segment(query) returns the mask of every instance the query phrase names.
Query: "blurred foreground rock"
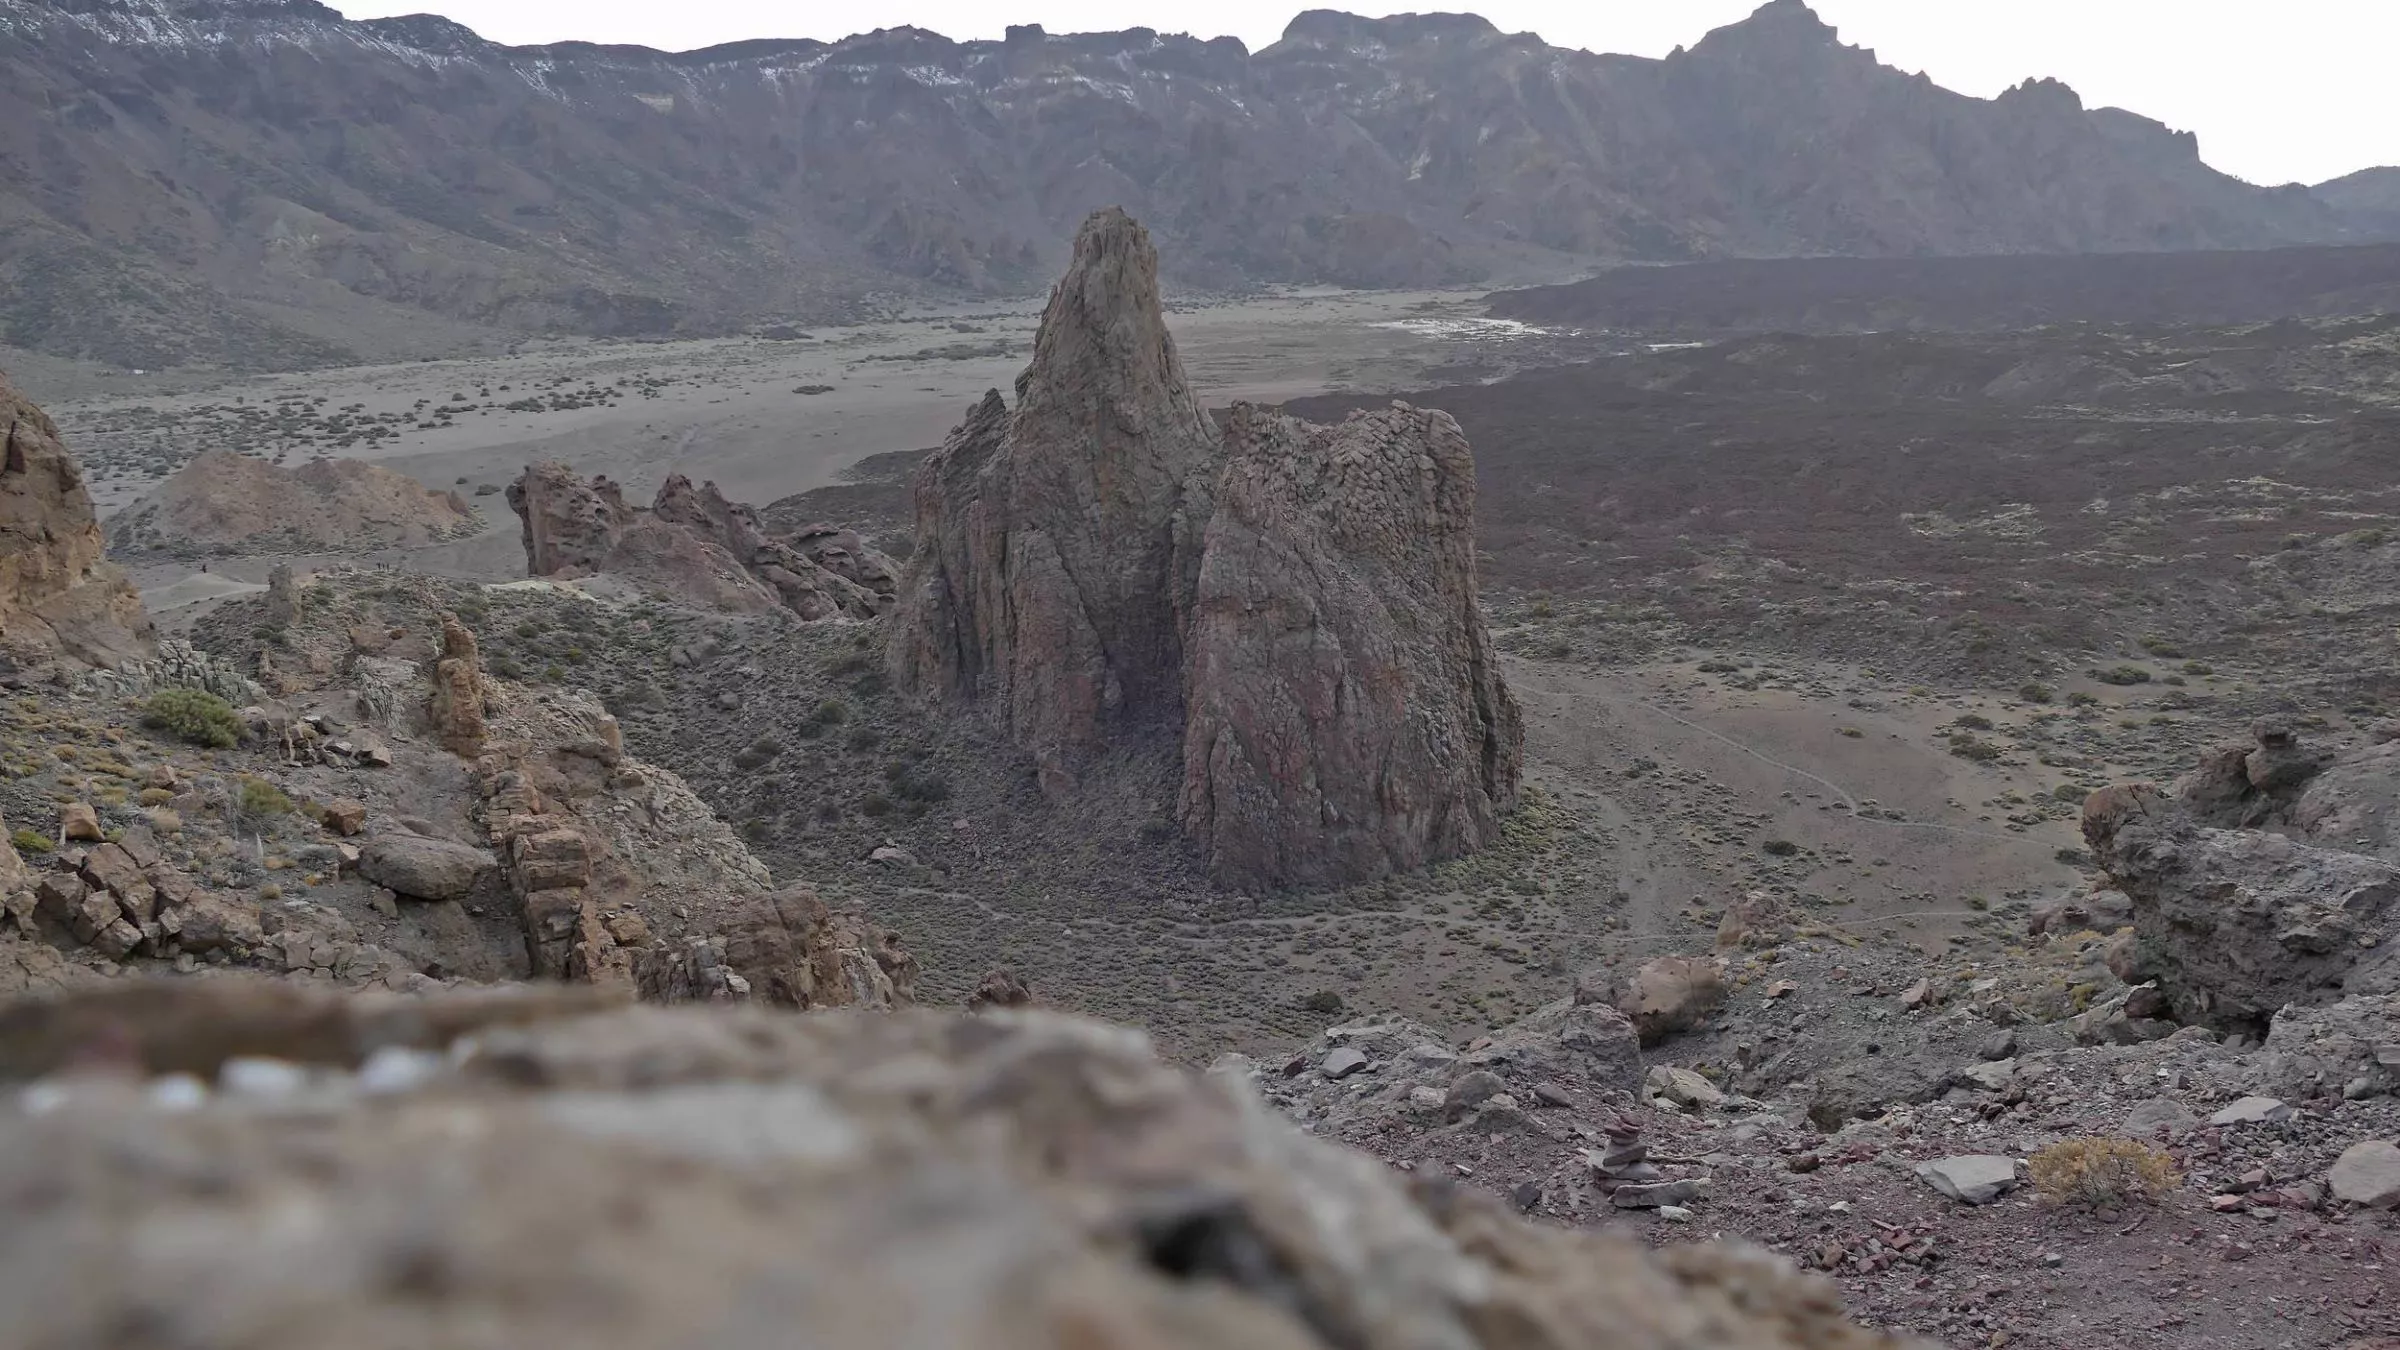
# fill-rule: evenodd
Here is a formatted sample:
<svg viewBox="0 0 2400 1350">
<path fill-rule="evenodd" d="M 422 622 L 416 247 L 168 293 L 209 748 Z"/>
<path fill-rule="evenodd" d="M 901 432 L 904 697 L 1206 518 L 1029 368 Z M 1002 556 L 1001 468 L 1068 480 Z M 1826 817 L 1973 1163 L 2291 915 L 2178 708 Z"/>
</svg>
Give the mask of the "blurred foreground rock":
<svg viewBox="0 0 2400 1350">
<path fill-rule="evenodd" d="M 0 1231 L 0 1344 L 144 1343 L 268 1347 L 447 1345 L 1224 1348 L 1864 1347 L 1896 1343 L 1845 1322 L 1830 1287 L 1763 1253 L 1714 1246 L 1664 1251 L 1522 1223 L 1484 1195 L 1400 1177 L 1369 1158 L 1299 1135 L 1226 1075 L 1199 1079 L 1158 1063 L 1138 1032 L 1037 1012 L 784 1015 L 756 1008 L 587 1010 L 593 990 L 358 1001 L 223 978 L 160 991 L 137 983 L 0 1011 L 0 1077 L 47 1074 L 0 1108 L 0 1186 L 13 1217 Z"/>
</svg>

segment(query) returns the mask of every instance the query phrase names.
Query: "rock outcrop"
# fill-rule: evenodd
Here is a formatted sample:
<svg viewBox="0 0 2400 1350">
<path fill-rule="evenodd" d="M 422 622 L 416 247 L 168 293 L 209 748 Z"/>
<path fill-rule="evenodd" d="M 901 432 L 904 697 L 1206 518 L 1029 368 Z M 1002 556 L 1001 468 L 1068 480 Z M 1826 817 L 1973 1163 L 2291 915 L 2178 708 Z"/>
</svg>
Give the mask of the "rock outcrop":
<svg viewBox="0 0 2400 1350">
<path fill-rule="evenodd" d="M 427 706 L 428 721 L 445 748 L 469 759 L 481 753 L 486 732 L 485 687 L 476 636 L 453 613 L 441 614 L 441 648 L 430 674 L 431 690 Z"/>
<path fill-rule="evenodd" d="M 1215 880 L 1245 889 L 1346 884 L 1469 852 L 1489 842 L 1518 795 L 1521 716 L 1501 677 L 1476 594 L 1472 452 L 1449 416 L 1399 405 L 1326 428 L 1237 407 L 1227 441 L 1196 405 L 1164 323 L 1148 233 L 1116 208 L 1095 213 L 1077 235 L 1073 265 L 1054 290 L 1013 411 L 996 390 L 975 407 L 915 478 L 916 547 L 902 582 L 887 658 L 897 684 L 940 701 L 982 703 L 1032 760 L 1046 799 L 1072 799 L 1080 760 L 1112 747 L 1181 747 L 1176 814 Z"/>
<path fill-rule="evenodd" d="M 895 583 L 895 565 L 850 534 L 825 526 L 811 526 L 804 539 L 786 540 L 768 535 L 752 507 L 727 501 L 712 482 L 695 488 L 683 474 L 668 477 L 648 512 L 627 506 L 620 486 L 603 476 L 584 481 L 560 463 L 529 466 L 509 489 L 507 500 L 520 519 L 529 575 L 573 578 L 607 573 L 711 609 L 751 613 L 783 606 L 806 620 L 873 616 L 888 606 Z"/>
<path fill-rule="evenodd" d="M 2310 845 L 2276 833 L 2202 825 L 2187 806 L 2149 786 L 2121 785 L 2094 793 L 2083 808 L 2082 831 L 2099 865 L 2133 904 L 2134 941 L 2124 973 L 2129 980 L 2156 980 L 2172 1018 L 2258 1036 L 2286 1004 L 2323 1002 L 2342 995 L 2400 992 L 2400 867 L 2373 857 Z"/>
<path fill-rule="evenodd" d="M 0 375 L 0 654 L 22 663 L 60 657 L 85 664 L 111 666 L 148 656 L 154 631 L 136 592 L 115 567 L 104 560 L 104 542 L 82 474 L 50 419 Z"/>
<path fill-rule="evenodd" d="M 1207 515 L 1206 481 L 1219 451 L 1217 436 L 1188 385 L 1159 303 L 1156 252 L 1142 226 L 1114 208 L 1094 214 L 1079 231 L 1068 271 L 1053 289 L 1013 411 L 991 391 L 920 470 L 914 486 L 917 545 L 903 578 L 890 648 L 894 676 L 903 687 L 949 698 L 988 699 L 1010 734 L 1025 747 L 1089 751 L 1122 733 L 1180 725 L 1183 625 L 1198 564 L 1198 532 Z"/>
<path fill-rule="evenodd" d="M 0 1227 L 0 1339 L 31 1346 L 105 1343 L 136 1322 L 167 1343 L 321 1344 L 329 1315 L 359 1345 L 442 1345 L 466 1325 L 491 1344 L 634 1347 L 705 1338 L 730 1347 L 807 1343 L 842 1350 L 1156 1347 L 1160 1350 L 1571 1350 L 1866 1350 L 1901 1342 L 1845 1321 L 1833 1287 L 1770 1254 L 1720 1245 L 1662 1248 L 1522 1221 L 1497 1200 L 1433 1178 L 1411 1178 L 1278 1121 L 1231 1075 L 1196 1077 L 1158 1062 L 1138 1032 L 1039 1012 L 794 1017 L 756 1009 L 577 1009 L 561 992 L 351 1000 L 214 979 L 184 985 L 170 1001 L 138 982 L 0 1012 L 0 1078 L 84 1065 L 49 1081 L 50 1110 L 0 1115 L 0 1192 L 45 1196 Z M 220 1094 L 185 1080 L 182 1111 L 144 1104 L 169 1069 L 206 1078 L 243 1055 L 293 1065 L 289 1086 Z"/>
<path fill-rule="evenodd" d="M 1206 530 L 1190 630 L 1181 819 L 1218 881 L 1249 888 L 1352 882 L 1475 851 L 1491 839 L 1516 798 L 1522 758 L 1521 714 L 1500 676 L 1476 590 L 1473 459 L 1464 434 L 1447 414 L 1397 404 L 1323 428 L 1237 404 L 1227 427 L 1230 447 Z"/>
<path fill-rule="evenodd" d="M 359 552 L 423 545 L 480 530 L 481 516 L 454 491 L 437 491 L 380 464 L 354 459 L 314 459 L 296 470 L 222 449 L 201 453 L 109 521 L 109 547 L 119 553 L 162 553 L 182 556 L 276 552 Z"/>
</svg>

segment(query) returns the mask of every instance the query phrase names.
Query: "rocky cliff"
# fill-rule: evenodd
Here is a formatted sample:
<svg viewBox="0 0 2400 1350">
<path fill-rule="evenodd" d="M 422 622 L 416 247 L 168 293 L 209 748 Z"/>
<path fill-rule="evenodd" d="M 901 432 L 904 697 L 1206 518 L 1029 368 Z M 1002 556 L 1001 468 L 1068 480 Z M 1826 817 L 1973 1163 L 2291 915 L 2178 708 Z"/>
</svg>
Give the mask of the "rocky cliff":
<svg viewBox="0 0 2400 1350">
<path fill-rule="evenodd" d="M 1084 751 L 1126 731 L 1174 724 L 1181 716 L 1182 631 L 1218 437 L 1190 390 L 1165 324 L 1158 291 L 1158 259 L 1147 232 L 1119 209 L 1096 213 L 1076 235 L 1073 262 L 1054 289 L 1012 411 L 994 390 L 922 468 L 914 486 L 918 546 L 902 582 L 891 648 L 895 675 L 905 686 L 956 698 L 990 699 L 1015 740 L 1035 749 Z"/>
<path fill-rule="evenodd" d="M 1322 428 L 1238 404 L 1227 427 L 1230 450 L 1206 532 L 1190 635 L 1181 819 L 1219 880 L 1246 886 L 1334 883 L 1416 868 L 1484 845 L 1516 798 L 1522 751 L 1521 716 L 1499 672 L 1476 592 L 1473 459 L 1465 437 L 1449 415 L 1399 404 Z"/>
<path fill-rule="evenodd" d="M 135 591 L 104 557 L 104 542 L 80 469 L 47 416 L 0 375 L 0 653 L 17 662 L 59 657 L 109 666 L 148 655 L 152 628 Z"/>
<path fill-rule="evenodd" d="M 1056 241 L 1093 208 L 1116 201 L 1160 226 L 1186 280 L 1215 286 L 1280 280 L 1392 286 L 1457 282 L 1608 257 L 2156 250 L 2389 237 L 2384 193 L 2256 188 L 2209 169 L 2190 136 L 2037 81 L 1990 101 L 1960 96 L 1879 63 L 1793 0 L 1781 0 L 1661 61 L 1561 49 L 1467 15 L 1300 14 L 1269 48 L 1150 31 L 1052 36 L 1029 24 L 996 41 L 954 42 L 919 29 L 891 28 L 838 41 L 753 41 L 679 54 L 583 43 L 507 48 L 429 14 L 351 23 L 313 0 L 0 0 L 0 340 L 147 366 L 194 359 L 281 365 L 340 359 L 439 316 L 469 324 L 614 335 L 723 331 L 767 318 L 838 318 L 891 293 L 1023 292 L 1057 268 Z"/>
<path fill-rule="evenodd" d="M 888 664 L 900 687 L 945 703 L 983 706 L 1035 760 L 1046 795 L 1069 792 L 1081 763 L 1114 749 L 1180 745 L 1182 780 L 1176 812 L 1217 880 L 1247 888 L 1343 884 L 1471 851 L 1489 840 L 1516 796 L 1522 734 L 1515 705 L 1501 681 L 1476 594 L 1473 454 L 1452 418 L 1399 405 L 1328 429 L 1237 407 L 1229 443 L 1197 405 L 1165 326 L 1148 232 L 1113 207 L 1087 220 L 1045 316 L 1014 410 L 993 390 L 917 473 L 915 541 L 888 641 Z"/>
</svg>

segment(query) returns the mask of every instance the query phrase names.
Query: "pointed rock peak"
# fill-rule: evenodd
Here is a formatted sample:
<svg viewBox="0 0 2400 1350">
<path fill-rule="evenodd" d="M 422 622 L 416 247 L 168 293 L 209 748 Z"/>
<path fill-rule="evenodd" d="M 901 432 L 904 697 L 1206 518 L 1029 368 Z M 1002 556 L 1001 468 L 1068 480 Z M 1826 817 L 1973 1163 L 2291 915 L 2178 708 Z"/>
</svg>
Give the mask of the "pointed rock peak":
<svg viewBox="0 0 2400 1350">
<path fill-rule="evenodd" d="M 1164 421 L 1199 431 L 1202 421 L 1166 325 L 1159 293 L 1157 254 L 1146 229 L 1117 206 L 1093 212 L 1077 233 L 1070 265 L 1053 290 L 1038 331 L 1032 362 L 1016 382 L 1020 417 L 1041 418 L 1063 404 L 1088 403 L 1096 394 L 1116 404 L 1110 410 L 1127 431 Z"/>
<path fill-rule="evenodd" d="M 1825 21 L 1803 0 L 1769 0 L 1747 18 L 1708 33 L 1692 50 L 1696 52 L 1801 52 L 1839 47 L 1839 32 Z"/>
</svg>

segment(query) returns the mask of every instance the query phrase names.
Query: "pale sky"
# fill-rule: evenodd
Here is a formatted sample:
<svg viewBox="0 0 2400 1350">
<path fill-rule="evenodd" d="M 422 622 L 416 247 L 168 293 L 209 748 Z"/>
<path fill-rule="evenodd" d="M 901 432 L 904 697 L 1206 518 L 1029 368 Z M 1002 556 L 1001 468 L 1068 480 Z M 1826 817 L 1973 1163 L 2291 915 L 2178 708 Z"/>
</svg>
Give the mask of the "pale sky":
<svg viewBox="0 0 2400 1350">
<path fill-rule="evenodd" d="M 2088 106 L 2120 106 L 2198 134 L 2203 158 L 2223 170 L 2259 183 L 2316 182 L 2370 166 L 2400 164 L 2400 0 L 1814 0 L 1814 8 L 1851 44 L 1872 47 L 1885 62 L 1969 95 L 1988 97 L 2030 76 L 2055 76 L 2079 90 Z M 1255 50 L 1272 42 L 1303 4 L 1234 0 L 883 0 L 857 5 L 713 0 L 333 0 L 349 17 L 365 18 L 433 9 L 500 43 L 524 44 L 576 39 L 681 50 L 762 36 L 834 39 L 864 29 L 912 24 L 960 39 L 998 38 L 1006 24 L 1035 22 L 1054 33 L 1148 27 L 1167 32 L 1238 36 Z M 1533 31 L 1555 45 L 1658 57 L 1752 11 L 1758 0 L 1487 0 L 1450 6 L 1479 12 L 1506 31 Z"/>
</svg>

